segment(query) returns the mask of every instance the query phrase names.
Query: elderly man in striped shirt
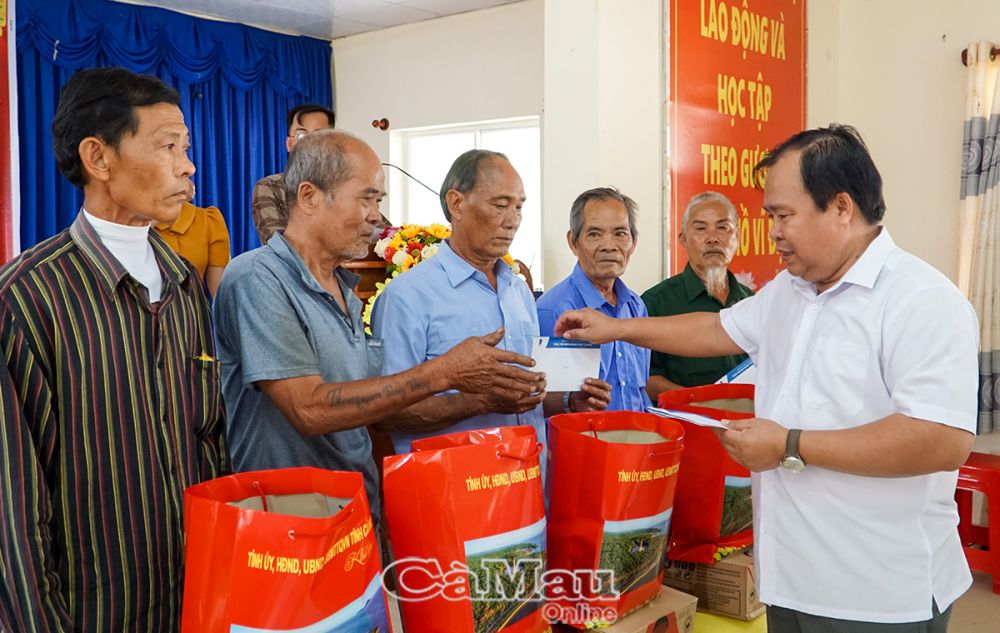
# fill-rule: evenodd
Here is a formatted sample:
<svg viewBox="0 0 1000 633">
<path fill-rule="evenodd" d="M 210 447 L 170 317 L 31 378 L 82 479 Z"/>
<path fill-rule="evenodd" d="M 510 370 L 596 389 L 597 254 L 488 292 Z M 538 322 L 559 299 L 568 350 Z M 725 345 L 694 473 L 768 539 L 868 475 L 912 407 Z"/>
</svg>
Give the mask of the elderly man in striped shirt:
<svg viewBox="0 0 1000 633">
<path fill-rule="evenodd" d="M 217 476 L 227 465 L 222 439 L 224 421 L 208 304 L 196 271 L 149 229 L 151 223 L 171 223 L 179 213 L 195 169 L 187 155 L 188 135 L 177 92 L 157 79 L 113 67 L 79 72 L 64 86 L 51 130 L 59 170 L 84 193 L 83 206 L 71 227 L 27 251 L 0 271 L 0 631 L 170 632 L 179 630 L 183 553 L 182 512 L 184 487 Z"/>
</svg>

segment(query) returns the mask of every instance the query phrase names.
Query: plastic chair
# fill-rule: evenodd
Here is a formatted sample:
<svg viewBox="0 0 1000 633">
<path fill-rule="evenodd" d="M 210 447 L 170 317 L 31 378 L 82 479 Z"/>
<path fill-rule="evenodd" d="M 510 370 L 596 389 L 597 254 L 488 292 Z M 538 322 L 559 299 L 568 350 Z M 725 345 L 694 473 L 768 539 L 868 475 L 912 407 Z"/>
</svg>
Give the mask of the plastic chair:
<svg viewBox="0 0 1000 633">
<path fill-rule="evenodd" d="M 960 468 L 956 494 L 960 521 L 959 534 L 969 566 L 974 570 L 991 574 L 994 594 L 1000 594 L 1000 456 L 973 452 L 964 465 Z M 972 525 L 972 491 L 978 491 L 986 496 L 988 512 L 988 526 L 984 527 Z"/>
</svg>

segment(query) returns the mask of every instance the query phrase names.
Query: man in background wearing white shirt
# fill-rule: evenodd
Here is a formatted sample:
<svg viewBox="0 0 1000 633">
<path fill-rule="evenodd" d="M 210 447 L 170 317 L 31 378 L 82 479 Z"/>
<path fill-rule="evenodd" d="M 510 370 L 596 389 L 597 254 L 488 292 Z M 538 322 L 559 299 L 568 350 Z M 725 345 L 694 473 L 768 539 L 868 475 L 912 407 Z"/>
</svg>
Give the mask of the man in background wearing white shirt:
<svg viewBox="0 0 1000 633">
<path fill-rule="evenodd" d="M 771 236 L 786 268 L 758 294 L 717 314 L 700 313 L 626 321 L 610 319 L 590 310 L 565 313 L 556 325 L 557 334 L 599 342 L 618 339 L 664 352 L 688 356 L 748 353 L 758 368 L 755 419 L 731 422 L 719 436 L 732 457 L 753 471 L 755 554 L 761 600 L 767 604 L 770 633 L 946 631 L 951 605 L 972 583 L 956 529 L 958 520 L 954 498 L 957 470 L 970 453 L 976 424 L 978 324 L 973 309 L 948 279 L 924 262 L 898 248 L 880 222 L 885 210 L 880 176 L 859 133 L 849 126 L 834 126 L 801 132 L 781 144 L 756 167 L 756 175 L 766 170 L 764 208 L 773 222 Z"/>
</svg>

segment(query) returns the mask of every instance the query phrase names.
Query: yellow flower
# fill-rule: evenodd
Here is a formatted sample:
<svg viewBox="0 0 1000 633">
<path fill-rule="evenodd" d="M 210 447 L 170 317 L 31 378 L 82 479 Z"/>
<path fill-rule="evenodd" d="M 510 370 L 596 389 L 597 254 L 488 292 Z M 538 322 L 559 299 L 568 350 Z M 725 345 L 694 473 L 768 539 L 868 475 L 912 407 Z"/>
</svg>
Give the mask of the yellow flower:
<svg viewBox="0 0 1000 633">
<path fill-rule="evenodd" d="M 362 316 L 366 334 L 370 335 L 372 334 L 371 325 L 371 320 L 373 309 L 375 296 L 369 298 L 364 307 Z"/>
<path fill-rule="evenodd" d="M 376 282 L 375 286 L 376 290 L 374 295 L 369 298 L 366 303 L 363 312 L 363 322 L 365 326 L 365 332 L 370 335 L 372 334 L 371 327 L 371 320 L 375 301 L 382 292 L 388 282 L 388 279 L 385 283 L 381 282 Z"/>
<path fill-rule="evenodd" d="M 520 267 L 515 261 L 511 254 L 508 251 L 501 259 L 511 267 L 515 275 L 520 274 Z"/>
<path fill-rule="evenodd" d="M 444 225 L 435 223 L 426 228 L 431 235 L 439 240 L 443 240 L 450 237 L 451 229 Z"/>
</svg>

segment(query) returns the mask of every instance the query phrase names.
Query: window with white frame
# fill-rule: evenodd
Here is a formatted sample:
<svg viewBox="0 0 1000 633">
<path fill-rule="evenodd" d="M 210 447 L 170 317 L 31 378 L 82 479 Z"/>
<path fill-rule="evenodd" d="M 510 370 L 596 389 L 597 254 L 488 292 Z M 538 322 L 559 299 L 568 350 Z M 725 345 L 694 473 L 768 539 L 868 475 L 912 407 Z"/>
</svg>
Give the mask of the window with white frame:
<svg viewBox="0 0 1000 633">
<path fill-rule="evenodd" d="M 386 172 L 389 179 L 389 218 L 395 224 L 411 223 L 416 224 L 446 223 L 437 193 L 454 160 L 462 153 L 470 149 L 487 149 L 505 154 L 521 177 L 527 198 L 522 210 L 522 221 L 510 250 L 512 256 L 528 266 L 537 284 L 542 278 L 541 229 L 540 129 L 538 117 L 526 118 L 398 130 L 390 135 L 390 161 L 413 176 L 409 177 L 391 168 Z"/>
</svg>

